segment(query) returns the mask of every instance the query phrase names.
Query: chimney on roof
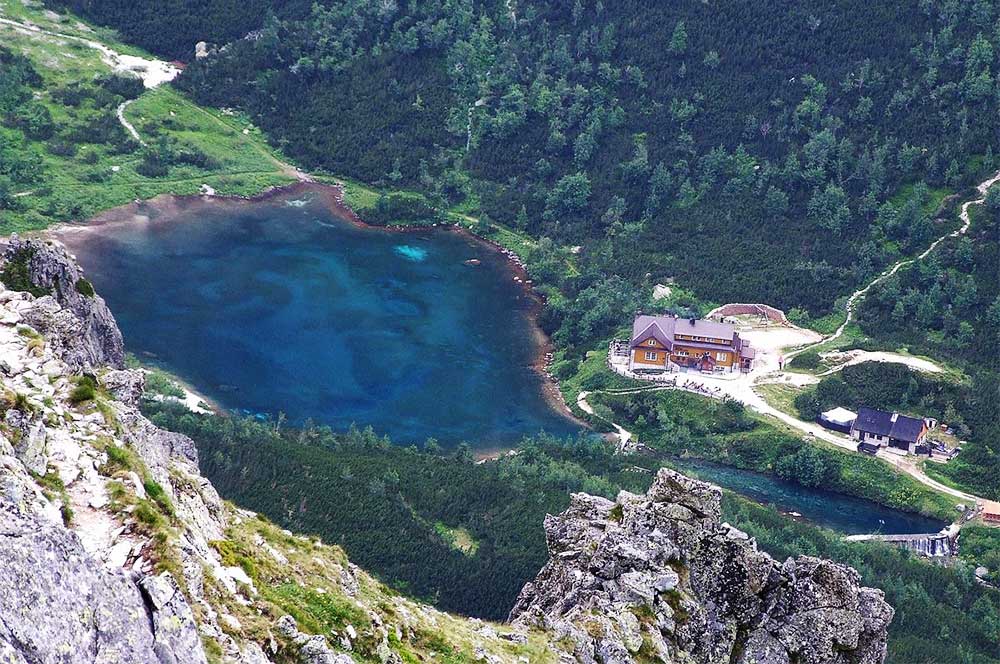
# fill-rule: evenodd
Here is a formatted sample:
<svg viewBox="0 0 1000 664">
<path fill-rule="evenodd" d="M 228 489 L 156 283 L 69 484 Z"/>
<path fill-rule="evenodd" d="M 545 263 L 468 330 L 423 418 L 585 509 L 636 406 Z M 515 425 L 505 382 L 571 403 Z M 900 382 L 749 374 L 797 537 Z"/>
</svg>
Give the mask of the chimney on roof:
<svg viewBox="0 0 1000 664">
<path fill-rule="evenodd" d="M 694 326 L 696 324 L 697 318 L 693 317 L 689 320 L 690 325 Z"/>
<path fill-rule="evenodd" d="M 894 412 L 891 417 L 891 422 L 894 423 L 896 422 L 899 416 L 899 414 Z"/>
</svg>

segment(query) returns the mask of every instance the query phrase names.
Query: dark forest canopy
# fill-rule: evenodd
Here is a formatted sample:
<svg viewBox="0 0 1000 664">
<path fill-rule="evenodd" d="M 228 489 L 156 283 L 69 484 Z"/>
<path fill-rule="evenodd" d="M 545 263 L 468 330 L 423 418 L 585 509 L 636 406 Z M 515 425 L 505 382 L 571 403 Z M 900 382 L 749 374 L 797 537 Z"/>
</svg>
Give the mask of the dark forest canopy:
<svg viewBox="0 0 1000 664">
<path fill-rule="evenodd" d="M 202 103 L 243 108 L 254 116 L 276 144 L 303 165 L 389 187 L 416 188 L 433 195 L 442 206 L 469 201 L 481 214 L 563 244 L 585 244 L 583 276 L 563 289 L 573 294 L 614 273 L 635 284 L 674 277 L 704 300 L 763 301 L 823 314 L 846 292 L 895 258 L 924 246 L 942 229 L 934 214 L 945 192 L 960 190 L 993 165 L 992 144 L 996 143 L 998 12 L 992 1 L 919 0 L 879 2 L 607 2 L 601 0 L 484 2 L 470 0 L 297 2 L 255 0 L 231 22 L 228 0 L 147 2 L 118 0 L 69 0 L 69 5 L 165 56 L 191 58 L 195 41 L 236 41 L 209 58 L 193 62 L 178 84 Z"/>
<path fill-rule="evenodd" d="M 656 459 L 616 455 L 612 447 L 595 440 L 560 441 L 542 436 L 522 442 L 519 455 L 477 465 L 466 451 L 442 452 L 431 444 L 423 449 L 395 447 L 367 430 L 336 434 L 322 428 L 290 429 L 252 419 L 193 415 L 178 405 L 147 401 L 146 407 L 157 423 L 191 435 L 198 445 L 203 470 L 225 496 L 263 513 L 288 528 L 319 535 L 326 541 L 343 545 L 351 559 L 395 587 L 434 601 L 440 608 L 485 617 L 503 619 L 521 586 L 535 575 L 547 557 L 542 525 L 545 515 L 565 510 L 572 490 L 613 497 L 620 489 L 644 493 L 652 474 L 635 471 L 637 463 L 654 470 Z M 724 518 L 757 539 L 761 547 L 779 558 L 800 554 L 829 557 L 856 567 L 866 584 L 882 589 L 897 612 L 890 628 L 889 664 L 986 664 L 997 661 L 1000 626 L 996 591 L 977 584 L 970 565 L 932 565 L 907 552 L 879 544 L 843 542 L 838 534 L 798 522 L 729 493 L 724 500 Z M 449 534 L 462 528 L 476 547 L 459 550 Z"/>
<path fill-rule="evenodd" d="M 938 469 L 939 473 L 984 497 L 1000 500 L 1000 449 L 996 446 L 1000 438 L 1000 356 L 994 350 L 1000 346 L 1000 189 L 994 187 L 987 196 L 985 205 L 972 210 L 972 223 L 967 236 L 945 244 L 926 260 L 902 270 L 875 288 L 859 309 L 859 324 L 866 333 L 897 346 L 945 360 L 963 369 L 970 377 L 969 383 L 941 404 L 953 406 L 938 413 L 944 422 L 960 422 L 959 433 L 969 440 L 958 459 Z"/>
</svg>

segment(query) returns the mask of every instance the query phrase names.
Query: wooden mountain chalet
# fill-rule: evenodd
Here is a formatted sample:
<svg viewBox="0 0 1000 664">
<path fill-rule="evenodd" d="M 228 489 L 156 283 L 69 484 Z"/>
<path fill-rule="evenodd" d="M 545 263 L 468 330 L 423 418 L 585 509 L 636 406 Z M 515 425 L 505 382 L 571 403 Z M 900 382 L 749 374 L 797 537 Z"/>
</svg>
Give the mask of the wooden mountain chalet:
<svg viewBox="0 0 1000 664">
<path fill-rule="evenodd" d="M 629 349 L 629 369 L 635 372 L 676 370 L 682 368 L 716 372 L 750 371 L 755 355 L 754 349 L 738 335 L 733 325 L 714 321 L 693 318 L 685 319 L 669 316 L 638 315 L 634 320 Z"/>
</svg>

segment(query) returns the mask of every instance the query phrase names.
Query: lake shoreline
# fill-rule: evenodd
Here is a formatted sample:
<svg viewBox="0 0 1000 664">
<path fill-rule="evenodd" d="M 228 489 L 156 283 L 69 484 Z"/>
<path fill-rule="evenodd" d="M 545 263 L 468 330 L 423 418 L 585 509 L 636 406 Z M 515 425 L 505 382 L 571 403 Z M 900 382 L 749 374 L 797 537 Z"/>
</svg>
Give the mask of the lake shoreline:
<svg viewBox="0 0 1000 664">
<path fill-rule="evenodd" d="M 298 181 L 266 190 L 253 196 L 204 194 L 186 195 L 163 194 L 106 210 L 85 221 L 60 223 L 40 232 L 41 237 L 62 242 L 67 235 L 115 232 L 115 227 L 140 222 L 169 223 L 171 218 L 179 218 L 193 206 L 209 205 L 216 209 L 232 211 L 244 206 L 302 194 L 315 195 L 331 214 L 355 227 L 366 231 L 399 234 L 412 234 L 442 231 L 454 234 L 498 254 L 506 273 L 529 299 L 530 305 L 524 313 L 531 325 L 532 344 L 538 349 L 529 367 L 539 376 L 541 397 L 554 413 L 584 430 L 591 430 L 590 425 L 575 416 L 548 371 L 549 361 L 555 346 L 538 322 L 546 300 L 533 287 L 525 265 L 517 255 L 497 243 L 477 235 L 468 229 L 456 224 L 402 225 L 380 225 L 368 223 L 344 202 L 344 194 L 341 186 L 310 181 Z M 493 453 L 509 451 L 515 447 L 492 448 Z"/>
</svg>

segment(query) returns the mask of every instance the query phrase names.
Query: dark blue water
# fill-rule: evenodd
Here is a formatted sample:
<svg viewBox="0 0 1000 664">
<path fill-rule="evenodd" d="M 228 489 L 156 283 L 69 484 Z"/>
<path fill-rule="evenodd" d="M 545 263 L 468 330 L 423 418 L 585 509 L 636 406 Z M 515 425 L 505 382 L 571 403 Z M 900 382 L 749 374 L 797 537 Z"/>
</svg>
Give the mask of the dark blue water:
<svg viewBox="0 0 1000 664">
<path fill-rule="evenodd" d="M 768 475 L 696 460 L 671 462 L 682 472 L 716 484 L 786 513 L 793 512 L 800 514 L 801 518 L 814 524 L 847 534 L 901 534 L 936 533 L 947 524 L 934 519 L 881 506 L 866 500 L 820 489 L 812 489 Z"/>
<path fill-rule="evenodd" d="M 539 337 L 530 317 L 533 303 L 499 253 L 463 235 L 441 229 L 406 233 L 359 227 L 332 211 L 326 195 L 317 190 L 280 196 L 261 202 L 172 202 L 169 210 L 145 205 L 129 210 L 125 220 L 62 236 L 113 311 L 123 331 L 128 349 L 141 357 L 155 359 L 225 408 L 274 416 L 282 411 L 294 424 L 310 420 L 340 428 L 369 425 L 398 443 L 420 443 L 432 436 L 446 445 L 466 441 L 481 449 L 507 445 L 542 430 L 560 435 L 575 434 L 579 428 L 545 402 L 541 377 L 531 368 L 539 352 Z"/>
</svg>

